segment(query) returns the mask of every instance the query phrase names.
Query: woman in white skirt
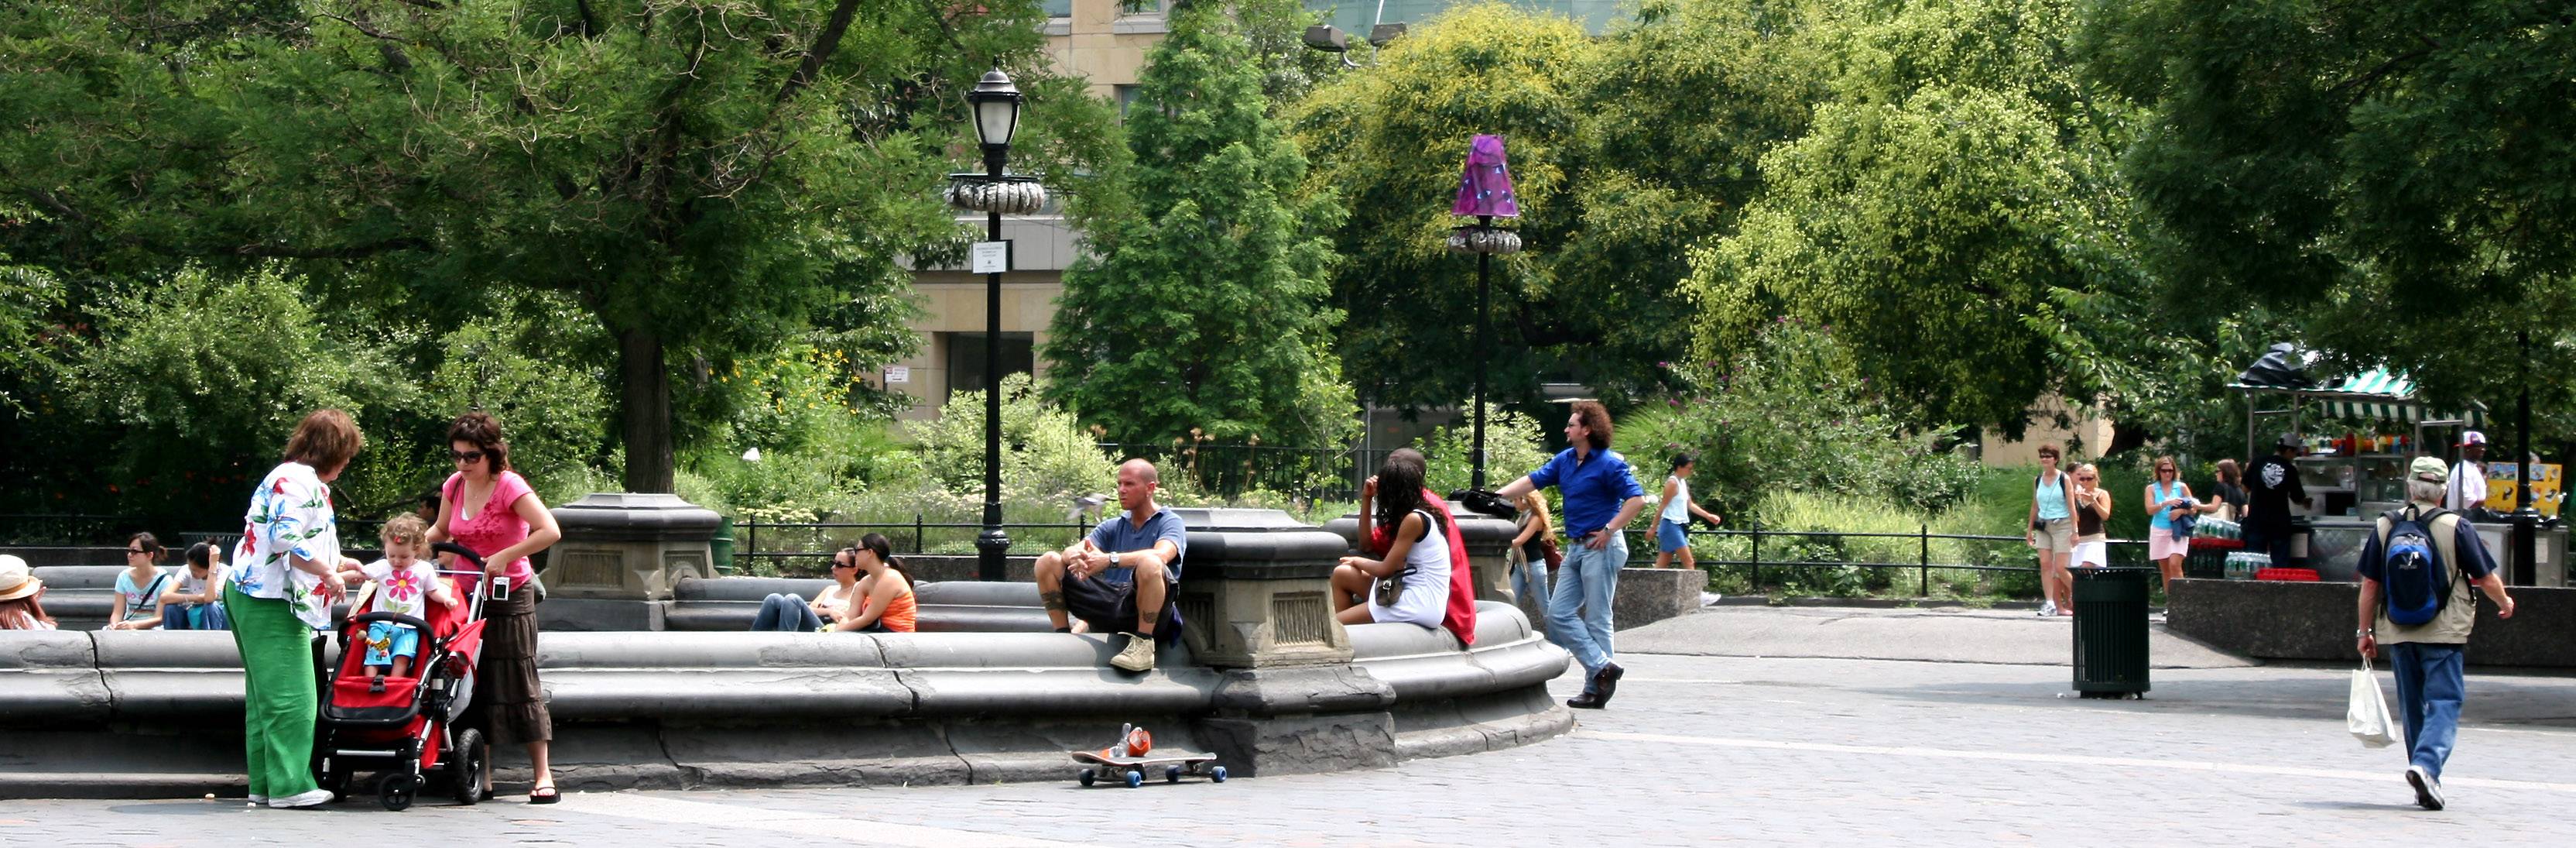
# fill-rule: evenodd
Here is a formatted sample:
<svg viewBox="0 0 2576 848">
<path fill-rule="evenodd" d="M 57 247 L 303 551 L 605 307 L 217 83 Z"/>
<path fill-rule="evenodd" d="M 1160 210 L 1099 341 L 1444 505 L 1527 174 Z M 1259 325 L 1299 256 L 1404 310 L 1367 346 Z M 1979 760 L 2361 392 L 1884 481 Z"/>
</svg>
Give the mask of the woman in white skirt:
<svg viewBox="0 0 2576 848">
<path fill-rule="evenodd" d="M 1361 493 L 1359 538 L 1370 539 L 1375 523 L 1395 526 L 1383 559 L 1343 556 L 1333 573 L 1331 597 L 1337 619 L 1343 623 L 1408 622 L 1429 629 L 1442 625 L 1450 590 L 1451 564 L 1445 529 L 1436 512 L 1425 507 L 1423 483 L 1427 467 L 1423 454 L 1408 448 L 1391 452 L 1376 475 L 1365 483 Z"/>
<path fill-rule="evenodd" d="M 2078 465 L 2073 474 L 2075 483 L 2074 510 L 2077 520 L 2077 534 L 2071 564 L 2076 568 L 2103 567 L 2107 565 L 2107 535 L 2103 522 L 2112 514 L 2111 497 L 2107 490 L 2100 488 L 2098 467 L 2091 463 Z"/>
</svg>

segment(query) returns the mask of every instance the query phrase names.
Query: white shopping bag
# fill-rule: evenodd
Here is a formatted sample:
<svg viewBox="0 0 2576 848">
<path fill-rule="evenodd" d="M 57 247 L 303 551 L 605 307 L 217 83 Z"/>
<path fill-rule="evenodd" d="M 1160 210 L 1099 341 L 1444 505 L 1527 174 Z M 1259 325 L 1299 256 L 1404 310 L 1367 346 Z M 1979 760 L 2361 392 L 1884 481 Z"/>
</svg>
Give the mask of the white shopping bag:
<svg viewBox="0 0 2576 848">
<path fill-rule="evenodd" d="M 2351 681 L 2347 721 L 2348 731 L 2366 746 L 2372 748 L 2387 747 L 2398 740 L 2381 690 L 2370 668 L 2369 658 L 2365 658 L 2362 668 L 2354 672 Z"/>
</svg>

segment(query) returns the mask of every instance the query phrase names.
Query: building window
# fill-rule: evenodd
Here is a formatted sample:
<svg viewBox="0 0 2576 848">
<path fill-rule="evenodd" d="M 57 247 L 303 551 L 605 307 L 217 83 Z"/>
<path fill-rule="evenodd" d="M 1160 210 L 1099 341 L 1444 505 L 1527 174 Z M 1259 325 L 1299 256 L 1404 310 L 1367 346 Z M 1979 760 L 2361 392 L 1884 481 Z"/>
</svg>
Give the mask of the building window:
<svg viewBox="0 0 2576 848">
<path fill-rule="evenodd" d="M 1044 0 L 1043 7 L 1045 12 L 1049 18 L 1066 18 L 1072 16 L 1072 0 Z"/>
<path fill-rule="evenodd" d="M 985 334 L 978 332 L 948 332 L 946 360 L 950 392 L 985 390 Z M 1000 333 L 999 346 L 1001 373 L 1006 377 L 1012 374 L 1033 373 L 1033 334 L 1025 332 L 1013 333 Z"/>
<path fill-rule="evenodd" d="M 1122 119 L 1128 114 L 1131 107 L 1137 100 L 1141 89 L 1141 85 L 1129 84 L 1113 86 L 1119 115 Z"/>
</svg>

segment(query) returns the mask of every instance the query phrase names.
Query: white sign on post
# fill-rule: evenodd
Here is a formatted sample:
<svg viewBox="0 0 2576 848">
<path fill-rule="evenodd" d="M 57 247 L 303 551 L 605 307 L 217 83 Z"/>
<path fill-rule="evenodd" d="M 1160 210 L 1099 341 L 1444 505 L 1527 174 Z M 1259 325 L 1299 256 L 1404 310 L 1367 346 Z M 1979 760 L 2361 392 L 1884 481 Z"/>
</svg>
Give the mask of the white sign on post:
<svg viewBox="0 0 2576 848">
<path fill-rule="evenodd" d="M 885 383 L 890 384 L 903 384 L 909 382 L 909 366 L 897 365 L 885 367 Z"/>
<path fill-rule="evenodd" d="M 972 254 L 971 272 L 981 274 L 1001 273 L 1008 271 L 1010 240 L 978 242 L 972 245 Z"/>
</svg>

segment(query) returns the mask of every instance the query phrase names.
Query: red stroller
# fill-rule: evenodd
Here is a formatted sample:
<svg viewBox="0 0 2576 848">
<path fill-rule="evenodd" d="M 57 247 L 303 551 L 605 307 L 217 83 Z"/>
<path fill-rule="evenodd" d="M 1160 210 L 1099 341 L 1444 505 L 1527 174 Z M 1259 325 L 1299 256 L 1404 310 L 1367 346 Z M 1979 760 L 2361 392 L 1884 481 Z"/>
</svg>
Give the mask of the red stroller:
<svg viewBox="0 0 2576 848">
<path fill-rule="evenodd" d="M 484 627 L 482 612 L 488 585 L 482 557 L 460 545 L 444 542 L 433 545 L 433 552 L 454 554 L 474 567 L 470 570 L 438 570 L 438 574 L 458 590 L 458 606 L 428 605 L 429 620 L 375 610 L 372 601 L 364 611 L 353 608 L 338 632 L 341 643 L 339 666 L 322 688 L 313 770 L 322 785 L 344 799 L 354 772 L 362 768 L 377 773 L 374 790 L 387 810 L 404 811 L 433 775 L 460 805 L 478 801 L 485 753 L 482 732 L 453 726 L 471 702 Z M 416 627 L 420 635 L 418 654 L 408 677 L 371 678 L 363 663 L 367 626 L 382 620 Z"/>
</svg>

